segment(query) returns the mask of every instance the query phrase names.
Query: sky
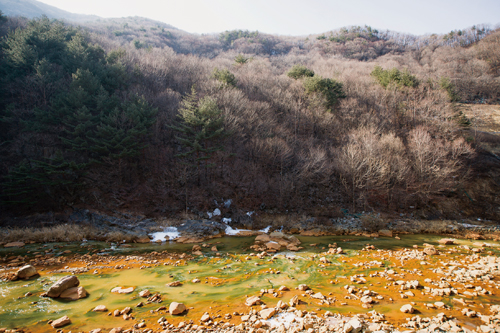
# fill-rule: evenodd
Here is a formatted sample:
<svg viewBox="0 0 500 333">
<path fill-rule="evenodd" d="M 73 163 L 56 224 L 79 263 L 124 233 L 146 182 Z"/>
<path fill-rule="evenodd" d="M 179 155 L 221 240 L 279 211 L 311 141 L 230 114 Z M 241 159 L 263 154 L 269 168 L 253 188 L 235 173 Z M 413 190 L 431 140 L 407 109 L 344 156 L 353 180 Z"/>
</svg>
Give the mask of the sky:
<svg viewBox="0 0 500 333">
<path fill-rule="evenodd" d="M 477 24 L 489 24 L 493 27 L 500 23 L 500 0 L 320 0 L 38 0 L 45 3 L 73 13 L 98 15 L 105 18 L 116 17 L 139 16 L 163 22 L 190 33 L 207 33 L 222 32 L 226 30 L 241 29 L 273 34 L 299 36 L 321 33 L 352 25 L 367 25 L 380 30 L 390 30 L 417 35 L 432 33 L 446 33 L 452 30 L 467 28 Z"/>
</svg>

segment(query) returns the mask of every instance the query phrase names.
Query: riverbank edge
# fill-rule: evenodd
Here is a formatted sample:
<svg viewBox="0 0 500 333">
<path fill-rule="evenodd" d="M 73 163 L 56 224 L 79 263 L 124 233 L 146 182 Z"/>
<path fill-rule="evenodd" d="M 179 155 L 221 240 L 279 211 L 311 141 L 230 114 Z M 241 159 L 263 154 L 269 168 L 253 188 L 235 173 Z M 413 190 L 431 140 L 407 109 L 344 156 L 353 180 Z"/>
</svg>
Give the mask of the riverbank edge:
<svg viewBox="0 0 500 333">
<path fill-rule="evenodd" d="M 164 230 L 167 226 L 179 228 L 180 236 L 176 241 L 183 243 L 199 243 L 209 239 L 227 236 L 257 236 L 264 228 L 268 232 L 278 231 L 287 234 L 310 236 L 353 235 L 371 237 L 397 237 L 404 234 L 436 234 L 450 237 L 480 240 L 500 240 L 500 224 L 494 221 L 472 220 L 425 220 L 413 218 L 383 218 L 376 214 L 359 214 L 336 218 L 327 219 L 289 214 L 239 214 L 235 220 L 218 215 L 211 218 L 195 218 L 198 216 L 187 216 L 165 219 L 154 219 L 126 214 L 109 215 L 87 210 L 79 210 L 62 218 L 51 215 L 39 215 L 27 217 L 17 223 L 10 223 L 8 227 L 0 228 L 1 246 L 17 243 L 77 242 L 87 240 L 127 243 L 148 243 L 152 241 L 152 233 Z M 241 233 L 226 235 L 227 227 L 242 229 Z M 28 228 L 27 225 L 36 225 Z"/>
</svg>

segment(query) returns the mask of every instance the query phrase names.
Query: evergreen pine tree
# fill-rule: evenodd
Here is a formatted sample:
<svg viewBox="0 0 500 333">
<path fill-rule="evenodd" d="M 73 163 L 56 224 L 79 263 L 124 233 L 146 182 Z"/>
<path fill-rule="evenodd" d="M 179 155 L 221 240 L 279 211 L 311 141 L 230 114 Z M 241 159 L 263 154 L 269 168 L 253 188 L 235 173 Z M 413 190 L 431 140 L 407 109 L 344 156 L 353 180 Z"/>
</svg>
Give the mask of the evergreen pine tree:
<svg viewBox="0 0 500 333">
<path fill-rule="evenodd" d="M 201 163 L 204 162 L 206 171 L 215 164 L 209 162 L 218 151 L 224 151 L 222 140 L 231 134 L 224 129 L 224 116 L 214 100 L 210 97 L 198 98 L 196 91 L 193 87 L 191 93 L 186 96 L 182 101 L 178 116 L 181 122 L 176 126 L 172 126 L 174 130 L 178 131 L 180 135 L 176 137 L 184 148 L 184 152 L 177 155 L 177 157 L 186 159 L 191 166 L 196 167 L 198 174 L 198 183 L 200 183 L 201 173 Z"/>
</svg>

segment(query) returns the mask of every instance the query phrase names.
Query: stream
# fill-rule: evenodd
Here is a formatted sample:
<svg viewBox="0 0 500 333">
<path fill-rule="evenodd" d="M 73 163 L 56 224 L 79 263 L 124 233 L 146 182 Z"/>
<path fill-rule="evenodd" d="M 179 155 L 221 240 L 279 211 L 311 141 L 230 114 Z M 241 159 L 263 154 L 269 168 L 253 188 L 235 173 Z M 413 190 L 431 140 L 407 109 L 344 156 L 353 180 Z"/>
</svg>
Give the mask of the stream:
<svg viewBox="0 0 500 333">
<path fill-rule="evenodd" d="M 297 308 L 320 313 L 327 311 L 344 314 L 363 313 L 373 310 L 384 314 L 397 325 L 403 323 L 408 315 L 401 313 L 398 308 L 410 301 L 415 302 L 421 316 L 433 315 L 435 311 L 420 305 L 439 300 L 453 308 L 452 297 L 447 296 L 431 299 L 419 291 L 411 300 L 401 298 L 399 290 L 379 277 L 369 277 L 375 273 L 390 269 L 401 275 L 400 280 L 418 279 L 423 286 L 426 278 L 439 279 L 440 275 L 432 270 L 442 267 L 444 262 L 456 262 L 464 264 L 470 253 L 461 249 L 463 245 L 473 246 L 474 241 L 456 239 L 457 244 L 438 247 L 440 235 L 400 235 L 401 239 L 352 236 L 298 237 L 304 249 L 298 252 L 282 251 L 260 259 L 255 256 L 249 248 L 256 237 L 227 237 L 210 239 L 202 250 L 203 256 L 191 256 L 192 244 L 180 244 L 173 242 L 142 244 L 131 244 L 127 247 L 101 242 L 32 244 L 21 248 L 0 248 L 0 257 L 9 260 L 22 257 L 25 261 L 49 254 L 54 262 L 50 265 L 35 265 L 41 276 L 28 280 L 0 281 L 0 326 L 8 329 L 23 328 L 38 332 L 52 332 L 56 331 L 46 322 L 67 315 L 72 322 L 67 329 L 74 331 L 88 331 L 99 328 L 130 327 L 140 321 L 156 331 L 158 318 L 162 316 L 175 325 L 182 321 L 199 322 L 199 318 L 206 312 L 220 315 L 219 321 L 226 314 L 234 314 L 226 322 L 239 324 L 239 317 L 233 313 L 249 312 L 245 303 L 246 297 L 258 295 L 267 306 L 275 306 L 279 299 L 288 302 L 295 294 L 306 301 Z M 85 298 L 73 301 L 47 298 L 40 296 L 53 282 L 79 268 L 85 268 L 85 272 L 75 274 L 89 295 Z M 403 263 L 394 253 L 417 246 L 422 250 L 424 243 L 433 244 L 445 255 L 430 256 L 427 260 L 407 260 Z M 345 285 L 374 290 L 385 298 L 369 309 L 363 308 L 358 300 L 345 292 Z M 127 320 L 91 310 L 99 305 L 105 305 L 110 311 L 131 307 L 134 320 Z M 500 304 L 500 295 L 497 289 L 485 283 L 492 294 L 469 298 L 472 304 Z M 337 301 L 326 304 L 306 296 L 295 288 L 303 283 L 313 290 Z M 181 316 L 172 316 L 164 311 L 155 311 L 163 305 L 167 307 L 172 301 L 185 303 L 189 311 Z M 477 257 L 489 255 L 498 257 L 500 246 L 498 242 L 485 241 L 487 249 Z M 139 292 L 145 290 L 162 295 L 162 302 L 147 304 L 146 299 L 139 296 Z M 337 243 L 346 253 L 339 255 L 324 255 L 331 243 Z M 110 293 L 114 287 L 134 287 L 134 292 L 127 294 Z M 275 296 L 261 290 L 276 289 L 285 285 L 291 290 Z M 463 317 L 463 322 L 473 327 L 479 324 L 478 320 Z M 357 285 L 350 277 L 361 275 L 367 281 Z M 182 283 L 180 287 L 169 287 L 165 285 L 175 281 Z M 368 244 L 374 245 L 377 250 L 361 251 Z M 325 264 L 319 262 L 318 257 L 326 257 L 329 262 Z M 217 246 L 217 252 L 211 250 L 212 246 Z M 193 279 L 199 279 L 201 283 L 193 283 Z M 144 306 L 136 307 L 142 301 Z"/>
</svg>

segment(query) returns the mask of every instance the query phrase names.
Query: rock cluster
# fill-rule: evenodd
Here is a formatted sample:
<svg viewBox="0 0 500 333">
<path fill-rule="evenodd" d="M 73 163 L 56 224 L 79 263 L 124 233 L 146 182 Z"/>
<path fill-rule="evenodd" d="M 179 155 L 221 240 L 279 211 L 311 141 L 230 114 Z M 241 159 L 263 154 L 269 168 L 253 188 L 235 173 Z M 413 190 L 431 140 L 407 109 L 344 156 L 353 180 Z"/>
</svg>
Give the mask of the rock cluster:
<svg viewBox="0 0 500 333">
<path fill-rule="evenodd" d="M 43 296 L 53 298 L 64 298 L 72 300 L 76 300 L 87 296 L 87 293 L 83 287 L 78 287 L 80 283 L 77 277 L 73 275 L 63 277 L 51 286 L 48 291 L 41 295 Z"/>
<path fill-rule="evenodd" d="M 294 236 L 286 235 L 280 232 L 274 232 L 269 235 L 265 234 L 258 235 L 255 239 L 255 244 L 251 246 L 251 249 L 258 251 L 277 252 L 284 248 L 290 251 L 298 251 L 304 248 L 299 246 L 302 243 Z"/>
</svg>

